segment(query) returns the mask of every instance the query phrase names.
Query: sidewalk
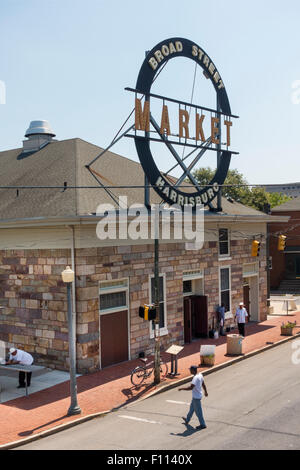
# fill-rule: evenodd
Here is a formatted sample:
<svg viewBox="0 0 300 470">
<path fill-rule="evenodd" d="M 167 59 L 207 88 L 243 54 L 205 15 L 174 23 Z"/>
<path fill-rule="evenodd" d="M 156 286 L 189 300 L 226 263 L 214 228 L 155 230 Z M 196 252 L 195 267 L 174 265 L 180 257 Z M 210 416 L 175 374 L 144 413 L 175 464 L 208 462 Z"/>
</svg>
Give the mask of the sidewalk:
<svg viewBox="0 0 300 470">
<path fill-rule="evenodd" d="M 0 446 L 32 437 L 49 430 L 81 420 L 93 415 L 107 412 L 127 404 L 137 399 L 146 397 L 162 388 L 174 385 L 179 381 L 190 378 L 189 367 L 200 363 L 199 349 L 202 344 L 216 344 L 216 366 L 232 362 L 234 358 L 226 356 L 226 336 L 216 340 L 199 340 L 185 346 L 178 359 L 178 369 L 179 375 L 175 378 L 167 378 L 157 387 L 152 384 L 153 376 L 138 389 L 133 387 L 130 380 L 130 372 L 141 361 L 135 360 L 109 367 L 93 374 L 78 377 L 77 381 L 78 389 L 78 401 L 82 411 L 81 415 L 71 417 L 65 416 L 70 405 L 69 388 L 69 382 L 65 382 L 35 393 L 31 395 L 13 400 L 0 404 Z M 289 338 L 280 335 L 280 327 L 283 321 L 296 321 L 299 326 L 296 330 L 296 334 L 300 333 L 300 311 L 286 316 L 275 316 L 260 324 L 250 324 L 246 326 L 246 337 L 243 343 L 243 351 L 244 355 L 261 350 L 270 345 Z M 170 356 L 166 354 L 162 356 L 169 361 Z M 201 371 L 210 371 L 210 368 L 202 368 Z"/>
</svg>

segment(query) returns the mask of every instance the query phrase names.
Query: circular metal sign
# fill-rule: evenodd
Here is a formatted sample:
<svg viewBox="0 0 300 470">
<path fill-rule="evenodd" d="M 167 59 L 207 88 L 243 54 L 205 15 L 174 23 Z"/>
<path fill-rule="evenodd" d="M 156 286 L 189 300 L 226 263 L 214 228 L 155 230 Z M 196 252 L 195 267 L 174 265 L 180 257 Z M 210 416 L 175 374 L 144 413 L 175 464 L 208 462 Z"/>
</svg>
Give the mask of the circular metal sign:
<svg viewBox="0 0 300 470">
<path fill-rule="evenodd" d="M 227 175 L 231 159 L 232 152 L 227 149 L 226 150 L 219 148 L 217 168 L 213 178 L 206 187 L 202 187 L 191 175 L 183 163 L 178 162 L 192 182 L 188 191 L 184 191 L 164 177 L 164 174 L 158 169 L 151 152 L 149 134 L 145 134 L 145 137 L 135 135 L 135 144 L 140 161 L 144 171 L 151 185 L 164 201 L 171 205 L 176 204 L 183 206 L 188 203 L 194 207 L 199 204 L 210 205 L 211 201 L 216 197 L 220 190 L 220 187 L 224 182 Z M 217 96 L 218 110 L 211 110 L 218 116 L 222 115 L 231 116 L 231 111 L 229 102 L 225 87 L 220 75 L 216 67 L 213 62 L 203 49 L 193 42 L 189 40 L 175 37 L 165 40 L 156 45 L 147 55 L 143 63 L 139 73 L 136 85 L 136 91 L 144 95 L 149 102 L 151 95 L 151 87 L 158 72 L 165 63 L 170 60 L 177 57 L 184 57 L 192 60 L 202 67 L 205 75 L 211 82 L 215 90 Z M 171 148 L 174 157 L 174 149 L 169 145 Z M 202 147 L 195 145 L 198 149 L 204 148 Z M 164 142 L 168 144 L 167 138 Z"/>
</svg>

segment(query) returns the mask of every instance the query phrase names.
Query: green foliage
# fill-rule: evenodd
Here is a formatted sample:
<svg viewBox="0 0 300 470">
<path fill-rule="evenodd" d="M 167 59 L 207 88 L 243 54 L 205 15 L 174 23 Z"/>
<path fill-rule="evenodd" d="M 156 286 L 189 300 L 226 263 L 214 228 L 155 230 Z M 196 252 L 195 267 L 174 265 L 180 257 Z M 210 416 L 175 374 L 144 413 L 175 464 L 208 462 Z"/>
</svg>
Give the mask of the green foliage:
<svg viewBox="0 0 300 470">
<path fill-rule="evenodd" d="M 292 198 L 284 194 L 280 193 L 267 193 L 268 197 L 268 201 L 271 206 L 271 208 L 278 206 L 292 199 Z"/>
<path fill-rule="evenodd" d="M 266 204 L 270 204 L 271 208 L 286 202 L 291 199 L 291 198 L 280 193 L 267 193 L 263 187 L 250 187 L 248 182 L 242 174 L 236 169 L 229 169 L 222 192 L 222 195 L 227 198 L 231 198 L 237 202 L 252 207 L 257 210 L 263 211 Z M 193 175 L 202 186 L 209 184 L 214 175 L 215 171 L 209 167 L 194 170 Z M 230 185 L 227 188 L 226 185 Z"/>
<path fill-rule="evenodd" d="M 291 322 L 286 322 L 288 323 L 283 324 L 285 323 L 282 323 L 282 327 L 285 328 L 295 328 L 296 326 L 296 321 L 295 323 Z"/>
</svg>

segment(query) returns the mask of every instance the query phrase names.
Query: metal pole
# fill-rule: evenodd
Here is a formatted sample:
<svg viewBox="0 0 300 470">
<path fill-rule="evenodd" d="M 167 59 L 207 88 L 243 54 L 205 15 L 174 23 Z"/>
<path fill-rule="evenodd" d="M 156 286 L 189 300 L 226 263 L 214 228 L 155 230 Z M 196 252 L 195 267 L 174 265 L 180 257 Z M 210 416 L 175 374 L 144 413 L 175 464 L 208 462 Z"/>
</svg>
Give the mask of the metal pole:
<svg viewBox="0 0 300 470">
<path fill-rule="evenodd" d="M 155 207 L 155 242 L 154 265 L 154 288 L 155 298 L 156 318 L 154 322 L 155 332 L 155 337 L 154 366 L 154 383 L 159 385 L 160 381 L 160 333 L 159 329 L 160 325 L 159 295 L 159 208 L 157 204 Z"/>
<path fill-rule="evenodd" d="M 221 132 L 221 123 L 222 115 L 220 114 L 218 114 L 219 120 L 220 118 L 219 127 L 219 143 L 217 147 L 218 151 L 217 152 L 217 167 L 219 167 L 221 158 L 221 148 L 222 150 L 221 143 L 221 137 L 222 139 Z M 222 211 L 222 189 L 223 188 L 219 187 L 219 191 L 217 195 L 217 209 L 219 212 Z M 221 109 L 219 101 L 219 97 L 217 94 L 217 111 L 219 112 L 222 110 Z"/>
<path fill-rule="evenodd" d="M 144 181 L 145 185 L 144 192 L 144 204 L 147 209 L 151 208 L 150 207 L 150 194 L 149 181 L 145 172 Z M 149 132 L 145 132 L 145 138 L 149 138 L 150 137 L 150 133 Z M 150 101 L 150 97 L 148 96 L 149 97 L 145 97 L 145 102 L 148 101 Z M 145 57 L 147 57 L 147 55 L 149 52 L 150 51 L 145 51 Z"/>
<path fill-rule="evenodd" d="M 82 412 L 77 402 L 77 394 L 76 371 L 76 361 L 75 338 L 75 330 L 73 322 L 72 313 L 71 285 L 73 283 L 69 282 L 67 284 L 68 315 L 68 328 L 69 350 L 70 372 L 70 388 L 71 404 L 68 411 L 68 416 L 79 414 Z"/>
<path fill-rule="evenodd" d="M 266 237 L 266 256 L 267 264 L 266 268 L 267 272 L 267 304 L 268 314 L 269 312 L 269 308 L 271 304 L 270 299 L 270 249 L 269 230 L 269 225 L 267 222 L 266 227 L 266 232 L 267 230 Z"/>
</svg>

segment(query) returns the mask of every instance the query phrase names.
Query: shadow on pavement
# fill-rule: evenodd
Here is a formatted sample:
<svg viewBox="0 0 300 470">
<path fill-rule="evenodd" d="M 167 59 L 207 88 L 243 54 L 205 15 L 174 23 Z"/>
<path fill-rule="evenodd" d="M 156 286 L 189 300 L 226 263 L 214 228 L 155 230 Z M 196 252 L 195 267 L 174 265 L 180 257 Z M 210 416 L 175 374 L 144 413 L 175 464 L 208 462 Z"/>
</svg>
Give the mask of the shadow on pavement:
<svg viewBox="0 0 300 470">
<path fill-rule="evenodd" d="M 171 433 L 169 434 L 173 436 L 188 437 L 199 431 L 200 430 L 196 429 L 190 425 L 185 423 L 186 429 L 184 432 L 180 433 Z"/>
<path fill-rule="evenodd" d="M 22 437 L 26 437 L 31 436 L 34 432 L 39 430 L 45 427 L 59 422 L 68 417 L 68 415 L 63 415 L 65 416 L 61 416 L 61 417 L 46 423 L 30 430 L 24 431 L 25 432 L 20 432 L 18 435 Z"/>
</svg>

